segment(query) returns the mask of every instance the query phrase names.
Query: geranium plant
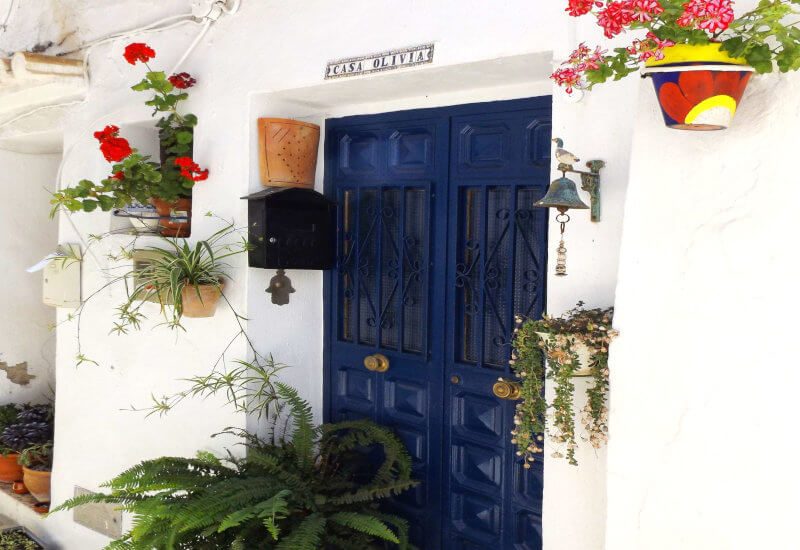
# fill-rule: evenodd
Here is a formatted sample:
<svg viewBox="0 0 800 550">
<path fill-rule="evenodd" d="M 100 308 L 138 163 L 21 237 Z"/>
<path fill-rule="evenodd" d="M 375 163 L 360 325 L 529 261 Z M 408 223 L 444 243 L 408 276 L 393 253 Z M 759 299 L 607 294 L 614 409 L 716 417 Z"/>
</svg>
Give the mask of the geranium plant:
<svg viewBox="0 0 800 550">
<path fill-rule="evenodd" d="M 800 70 L 800 30 L 796 26 L 800 12 L 795 9 L 800 0 L 760 0 L 756 8 L 736 17 L 733 0 L 568 0 L 567 12 L 574 17 L 594 17 L 608 39 L 630 31 L 642 30 L 641 35 L 633 39 L 629 46 L 616 48 L 609 52 L 600 47 L 592 48 L 582 43 L 552 75 L 552 79 L 570 94 L 575 88 L 584 89 L 611 79 L 618 80 L 638 70 L 641 64 L 651 59 L 662 60 L 666 49 L 677 44 L 695 45 L 720 44 L 720 49 L 732 58 L 742 58 L 759 73 L 771 73 L 776 65 L 781 72 Z"/>
<path fill-rule="evenodd" d="M 536 455 L 543 452 L 543 434 L 547 433 L 557 448 L 553 455 L 556 459 L 566 457 L 570 464 L 577 465 L 575 454 L 577 447 L 574 404 L 574 377 L 581 371 L 586 371 L 592 381 L 586 388 L 587 402 L 580 415 L 581 424 L 585 432 L 585 438 L 595 449 L 607 442 L 607 397 L 609 385 L 608 346 L 617 333 L 611 326 L 614 308 L 585 310 L 581 301 L 577 306 L 558 319 L 546 315 L 540 320 L 524 320 L 518 316 L 514 342 L 514 350 L 511 362 L 514 372 L 521 381 L 521 400 L 517 403 L 512 440 L 518 447 L 517 455 L 525 456 L 525 466 L 529 468 Z M 554 384 L 553 400 L 548 404 L 544 391 L 545 378 Z M 588 364 L 582 364 L 580 348 L 588 348 Z"/>
<path fill-rule="evenodd" d="M 152 70 L 148 63 L 157 53 L 144 43 L 132 43 L 125 48 L 124 57 L 131 65 L 144 64 L 148 70 L 142 80 L 131 88 L 136 91 L 155 93 L 145 104 L 154 108 L 153 116 L 162 114 L 157 123 L 162 154 L 161 162 L 154 162 L 150 156 L 140 154 L 120 133 L 119 126 L 109 125 L 93 134 L 105 159 L 111 164 L 110 175 L 98 183 L 82 179 L 76 186 L 57 191 L 52 198 L 53 214 L 62 207 L 70 211 L 92 212 L 98 208 L 105 211 L 124 207 L 134 202 L 145 204 L 151 199 L 161 199 L 169 204 L 183 197 L 189 197 L 195 183 L 208 179 L 208 170 L 200 167 L 192 158 L 192 146 L 197 117 L 191 114 L 180 114 L 178 105 L 189 97 L 187 90 L 197 82 L 187 72 L 168 76 L 165 72 Z"/>
</svg>

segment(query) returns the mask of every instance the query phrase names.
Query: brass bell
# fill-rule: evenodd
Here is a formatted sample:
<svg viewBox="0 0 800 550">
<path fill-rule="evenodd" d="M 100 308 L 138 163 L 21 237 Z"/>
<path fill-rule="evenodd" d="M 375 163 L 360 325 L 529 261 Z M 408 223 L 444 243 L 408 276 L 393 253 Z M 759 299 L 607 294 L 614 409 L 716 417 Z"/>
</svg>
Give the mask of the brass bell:
<svg viewBox="0 0 800 550">
<path fill-rule="evenodd" d="M 569 209 L 586 209 L 591 208 L 583 202 L 578 194 L 576 183 L 568 178 L 563 176 L 551 182 L 547 193 L 542 199 L 533 204 L 537 207 L 551 207 L 555 208 L 562 213 Z"/>
</svg>

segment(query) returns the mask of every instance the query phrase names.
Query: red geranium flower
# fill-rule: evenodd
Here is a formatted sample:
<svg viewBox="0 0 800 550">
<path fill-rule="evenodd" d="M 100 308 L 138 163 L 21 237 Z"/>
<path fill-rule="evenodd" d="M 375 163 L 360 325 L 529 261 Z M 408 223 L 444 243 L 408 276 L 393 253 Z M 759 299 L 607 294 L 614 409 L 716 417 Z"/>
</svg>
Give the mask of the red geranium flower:
<svg viewBox="0 0 800 550">
<path fill-rule="evenodd" d="M 119 127 L 112 125 L 108 125 L 102 130 L 94 133 L 94 137 L 101 143 L 108 139 L 112 137 L 116 137 L 120 131 Z"/>
<path fill-rule="evenodd" d="M 145 43 L 131 43 L 125 48 L 124 55 L 125 58 L 132 66 L 141 61 L 145 63 L 156 56 L 155 51 Z"/>
<path fill-rule="evenodd" d="M 100 149 L 107 161 L 112 162 L 119 162 L 131 155 L 132 149 L 129 143 L 126 139 L 118 137 L 111 137 L 100 143 Z"/>
<path fill-rule="evenodd" d="M 110 176 L 110 179 L 112 179 L 120 181 L 125 179 L 125 176 L 123 171 L 119 171 Z"/>
<path fill-rule="evenodd" d="M 132 152 L 129 142 L 125 139 L 118 136 L 119 132 L 119 127 L 112 125 L 108 125 L 102 130 L 94 133 L 94 137 L 100 142 L 100 149 L 107 161 L 112 162 L 119 162 L 129 156 Z"/>
<path fill-rule="evenodd" d="M 181 89 L 186 89 L 190 88 L 196 84 L 196 80 L 190 74 L 185 72 L 181 72 L 173 75 L 168 78 L 169 82 L 176 88 Z"/>
<path fill-rule="evenodd" d="M 179 167 L 181 176 L 195 182 L 207 180 L 209 173 L 209 169 L 204 170 L 189 157 L 179 157 L 175 159 L 175 165 Z"/>
</svg>

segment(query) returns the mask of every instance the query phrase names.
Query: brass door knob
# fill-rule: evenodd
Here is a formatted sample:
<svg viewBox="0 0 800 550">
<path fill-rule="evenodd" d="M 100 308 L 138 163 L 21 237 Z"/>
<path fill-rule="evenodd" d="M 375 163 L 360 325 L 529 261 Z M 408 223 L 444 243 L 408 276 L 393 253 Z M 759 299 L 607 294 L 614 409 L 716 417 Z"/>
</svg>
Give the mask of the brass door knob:
<svg viewBox="0 0 800 550">
<path fill-rule="evenodd" d="M 373 372 L 383 373 L 389 370 L 390 363 L 388 358 L 382 354 L 377 353 L 372 355 L 367 356 L 364 360 L 364 366 L 369 370 Z"/>
<path fill-rule="evenodd" d="M 515 382 L 511 382 L 500 379 L 494 384 L 492 389 L 495 396 L 501 399 L 510 400 L 518 400 L 521 395 L 521 387 L 519 383 Z"/>
</svg>

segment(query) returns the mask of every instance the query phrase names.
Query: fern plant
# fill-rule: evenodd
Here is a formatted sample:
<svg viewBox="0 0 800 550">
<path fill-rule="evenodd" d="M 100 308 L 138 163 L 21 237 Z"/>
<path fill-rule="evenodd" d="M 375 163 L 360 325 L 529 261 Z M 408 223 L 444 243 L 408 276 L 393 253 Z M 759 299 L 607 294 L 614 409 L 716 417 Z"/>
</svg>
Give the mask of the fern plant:
<svg viewBox="0 0 800 550">
<path fill-rule="evenodd" d="M 273 418 L 271 434 L 266 440 L 238 430 L 247 451 L 244 459 L 230 455 L 223 459 L 209 453 L 199 453 L 195 459 L 165 457 L 140 463 L 106 483 L 109 493 L 84 495 L 71 499 L 54 509 L 53 513 L 93 502 L 113 503 L 134 514 L 134 527 L 120 539 L 107 546 L 108 550 L 251 549 L 308 550 L 327 548 L 361 550 L 384 548 L 390 542 L 400 548 L 409 548 L 407 521 L 381 511 L 379 502 L 413 487 L 410 458 L 401 441 L 388 430 L 368 421 L 356 420 L 314 427 L 310 406 L 290 387 L 277 382 L 276 386 L 282 408 Z M 378 465 L 372 460 L 378 453 L 383 458 Z"/>
</svg>

